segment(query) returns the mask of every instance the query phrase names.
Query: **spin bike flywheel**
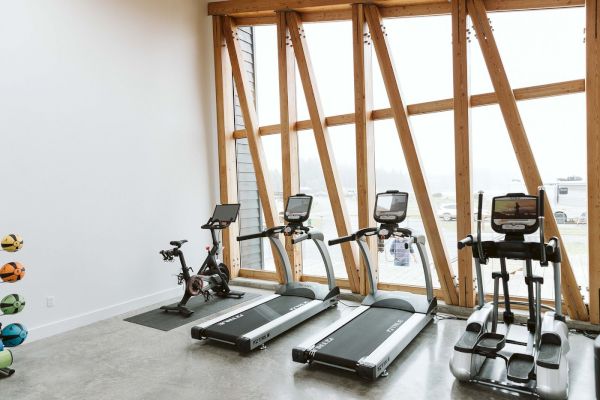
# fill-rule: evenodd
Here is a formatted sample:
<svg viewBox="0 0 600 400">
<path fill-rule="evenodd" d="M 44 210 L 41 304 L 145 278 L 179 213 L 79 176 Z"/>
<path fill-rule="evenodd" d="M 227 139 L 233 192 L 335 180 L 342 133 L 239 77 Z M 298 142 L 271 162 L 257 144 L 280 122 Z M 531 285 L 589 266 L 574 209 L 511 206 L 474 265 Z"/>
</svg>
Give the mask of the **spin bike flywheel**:
<svg viewBox="0 0 600 400">
<path fill-rule="evenodd" d="M 201 292 L 204 285 L 204 281 L 202 279 L 200 275 L 192 275 L 189 280 L 187 284 L 187 291 L 193 296 L 197 296 Z"/>
</svg>

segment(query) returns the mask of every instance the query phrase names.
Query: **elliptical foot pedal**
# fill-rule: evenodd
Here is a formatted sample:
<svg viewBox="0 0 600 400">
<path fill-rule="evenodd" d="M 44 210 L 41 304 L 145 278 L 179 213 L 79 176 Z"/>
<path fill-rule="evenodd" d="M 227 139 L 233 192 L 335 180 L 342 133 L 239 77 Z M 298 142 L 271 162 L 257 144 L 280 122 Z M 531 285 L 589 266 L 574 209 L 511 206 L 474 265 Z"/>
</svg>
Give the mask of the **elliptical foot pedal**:
<svg viewBox="0 0 600 400">
<path fill-rule="evenodd" d="M 535 364 L 535 360 L 533 356 L 528 354 L 518 353 L 513 353 L 510 357 L 508 361 L 507 370 L 507 378 L 514 382 L 523 383 L 527 383 L 535 377 L 534 368 Z"/>
<path fill-rule="evenodd" d="M 562 348 L 560 336 L 554 333 L 544 333 L 541 338 L 540 346 L 536 362 L 538 366 L 550 369 L 558 369 L 560 364 Z"/>
<path fill-rule="evenodd" d="M 506 336 L 502 334 L 487 332 L 480 336 L 480 338 L 475 347 L 475 350 L 480 353 L 491 356 L 493 356 L 498 352 L 504 348 L 506 343 Z"/>
</svg>

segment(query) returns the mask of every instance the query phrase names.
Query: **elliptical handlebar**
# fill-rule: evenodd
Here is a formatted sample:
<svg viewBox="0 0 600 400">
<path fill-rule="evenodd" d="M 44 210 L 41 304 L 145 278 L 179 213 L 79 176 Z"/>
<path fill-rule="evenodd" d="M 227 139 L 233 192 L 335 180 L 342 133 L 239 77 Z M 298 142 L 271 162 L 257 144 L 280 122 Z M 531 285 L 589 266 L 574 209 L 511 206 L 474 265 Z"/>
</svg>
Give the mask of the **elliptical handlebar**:
<svg viewBox="0 0 600 400">
<path fill-rule="evenodd" d="M 547 266 L 548 264 L 545 241 L 544 226 L 545 217 L 544 213 L 545 203 L 545 190 L 543 186 L 538 187 L 538 218 L 539 222 L 540 244 L 540 264 L 543 266 Z"/>
<path fill-rule="evenodd" d="M 458 242 L 458 249 L 460 250 L 467 246 L 472 246 L 473 244 L 473 237 L 470 235 L 463 239 Z"/>
<path fill-rule="evenodd" d="M 554 255 L 559 248 L 560 247 L 559 242 L 557 237 L 552 237 L 546 245 L 545 247 L 546 249 L 546 254 L 553 255 Z"/>
</svg>

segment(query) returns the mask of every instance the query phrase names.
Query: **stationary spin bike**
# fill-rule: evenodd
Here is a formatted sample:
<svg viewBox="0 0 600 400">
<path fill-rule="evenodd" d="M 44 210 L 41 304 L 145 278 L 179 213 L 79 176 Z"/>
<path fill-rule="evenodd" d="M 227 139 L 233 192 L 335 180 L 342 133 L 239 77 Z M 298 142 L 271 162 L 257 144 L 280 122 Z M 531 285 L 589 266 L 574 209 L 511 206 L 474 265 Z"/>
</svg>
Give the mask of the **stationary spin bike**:
<svg viewBox="0 0 600 400">
<path fill-rule="evenodd" d="M 172 262 L 175 258 L 179 258 L 181 265 L 181 272 L 177 275 L 179 285 L 184 285 L 184 295 L 177 305 L 160 307 L 167 312 L 177 312 L 188 318 L 195 312 L 186 307 L 187 302 L 194 296 L 202 295 L 207 302 L 213 294 L 220 297 L 239 298 L 243 297 L 245 293 L 231 290 L 228 285 L 230 277 L 228 267 L 217 259 L 220 245 L 215 230 L 221 230 L 226 228 L 237 219 L 240 204 L 217 205 L 211 218 L 200 228 L 211 230 L 212 247 L 207 248 L 208 255 L 197 273 L 192 275 L 193 269 L 187 266 L 181 246 L 188 240 L 173 241 L 169 244 L 175 248 L 160 251 L 164 261 Z"/>
</svg>

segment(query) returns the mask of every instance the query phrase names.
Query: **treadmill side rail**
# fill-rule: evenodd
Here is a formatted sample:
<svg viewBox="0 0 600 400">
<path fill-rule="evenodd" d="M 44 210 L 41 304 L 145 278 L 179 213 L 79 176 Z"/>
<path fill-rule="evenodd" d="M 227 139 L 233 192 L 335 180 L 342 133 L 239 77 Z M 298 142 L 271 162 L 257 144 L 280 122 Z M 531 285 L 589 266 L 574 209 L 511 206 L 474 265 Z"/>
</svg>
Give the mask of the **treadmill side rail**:
<svg viewBox="0 0 600 400">
<path fill-rule="evenodd" d="M 329 302 L 324 302 L 320 300 L 307 300 L 307 303 L 303 304 L 294 310 L 279 317 L 241 336 L 236 344 L 239 351 L 244 352 L 248 352 L 260 346 L 266 342 L 306 320 L 322 311 L 330 306 Z"/>
<path fill-rule="evenodd" d="M 357 374 L 362 377 L 373 380 L 380 376 L 394 360 L 433 319 L 432 314 L 423 314 L 415 313 L 406 321 L 389 337 L 383 342 L 368 356 L 360 360 L 357 366 Z"/>
</svg>

